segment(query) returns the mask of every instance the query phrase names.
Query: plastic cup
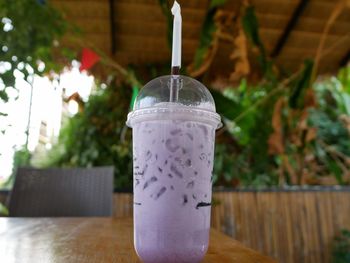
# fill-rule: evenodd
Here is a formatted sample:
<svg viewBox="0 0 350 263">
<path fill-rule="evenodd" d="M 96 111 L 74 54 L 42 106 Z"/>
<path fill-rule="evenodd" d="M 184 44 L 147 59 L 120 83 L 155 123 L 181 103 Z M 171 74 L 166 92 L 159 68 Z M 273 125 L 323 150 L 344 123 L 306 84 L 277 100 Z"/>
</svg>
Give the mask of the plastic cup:
<svg viewBox="0 0 350 263">
<path fill-rule="evenodd" d="M 137 254 L 144 263 L 193 263 L 200 262 L 208 249 L 212 190 L 212 175 L 214 154 L 215 130 L 221 125 L 220 117 L 215 111 L 215 103 L 208 89 L 201 83 L 191 78 L 183 76 L 178 76 L 178 89 L 175 102 L 169 102 L 171 76 L 164 76 L 155 79 L 146 84 L 136 99 L 133 111 L 129 113 L 127 123 L 133 130 L 134 205 L 134 244 Z"/>
</svg>

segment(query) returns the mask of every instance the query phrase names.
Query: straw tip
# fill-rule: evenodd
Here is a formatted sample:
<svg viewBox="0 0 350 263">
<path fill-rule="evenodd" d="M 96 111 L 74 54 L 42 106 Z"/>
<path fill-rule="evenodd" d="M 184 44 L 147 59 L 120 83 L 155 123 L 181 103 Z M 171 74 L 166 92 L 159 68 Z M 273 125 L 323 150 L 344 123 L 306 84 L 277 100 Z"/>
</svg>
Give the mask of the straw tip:
<svg viewBox="0 0 350 263">
<path fill-rule="evenodd" d="M 179 12 L 180 12 L 181 9 L 179 3 L 175 0 L 173 5 L 171 9 L 172 14 L 174 15 Z"/>
</svg>

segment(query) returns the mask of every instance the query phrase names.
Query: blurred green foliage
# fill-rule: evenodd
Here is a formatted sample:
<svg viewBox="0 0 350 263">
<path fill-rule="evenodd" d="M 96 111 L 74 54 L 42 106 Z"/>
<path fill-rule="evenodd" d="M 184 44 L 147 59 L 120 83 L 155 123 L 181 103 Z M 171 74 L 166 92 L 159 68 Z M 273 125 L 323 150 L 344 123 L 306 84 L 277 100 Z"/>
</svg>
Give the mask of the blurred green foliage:
<svg viewBox="0 0 350 263">
<path fill-rule="evenodd" d="M 283 174 L 284 180 L 280 177 L 279 170 L 282 165 L 280 154 L 269 154 L 269 138 L 273 132 L 272 121 L 275 102 L 281 98 L 286 97 L 286 102 L 293 93 L 293 89 L 282 89 L 276 93 L 272 87 L 264 85 L 251 86 L 243 79 L 238 87 L 226 89 L 223 94 L 217 91 L 212 90 L 217 106 L 217 110 L 222 116 L 226 127 L 218 132 L 217 141 L 215 150 L 214 181 L 216 185 L 233 187 L 242 186 L 264 186 L 281 185 L 281 182 L 291 184 L 288 173 Z M 132 91 L 130 87 L 113 81 L 106 89 L 98 88 L 91 96 L 81 112 L 66 121 L 59 137 L 58 142 L 48 154 L 46 160 L 39 165 L 40 167 L 59 166 L 86 166 L 113 165 L 116 170 L 116 188 L 131 188 L 132 178 L 131 131 L 125 127 L 125 120 L 129 107 Z M 323 168 L 319 171 L 311 171 L 313 176 L 335 176 L 339 184 L 344 184 L 343 175 L 345 175 L 339 166 L 339 160 L 334 161 L 322 142 L 344 156 L 350 156 L 349 132 L 339 116 L 347 116 L 345 104 L 349 95 L 345 90 L 340 78 L 333 77 L 314 83 L 313 88 L 319 105 L 306 109 L 309 114 L 307 120 L 309 127 L 317 130 L 316 138 L 307 144 L 316 162 Z M 289 127 L 285 127 L 286 154 L 292 160 L 298 148 L 287 140 Z M 298 172 L 298 164 L 291 162 L 291 166 Z M 286 115 L 290 114 L 288 106 L 284 111 Z M 328 101 L 334 100 L 333 105 Z M 342 164 L 346 160 L 340 160 Z"/>
<path fill-rule="evenodd" d="M 315 138 L 304 146 L 305 150 L 299 148 L 288 139 L 292 136 L 293 128 L 285 123 L 299 121 L 299 117 L 294 117 L 295 111 L 287 106 L 281 110 L 281 129 L 283 133 L 283 144 L 286 152 L 279 154 L 269 154 L 269 139 L 273 130 L 272 126 L 273 110 L 277 99 L 286 97 L 286 101 L 294 94 L 293 89 L 285 89 L 271 96 L 271 91 L 263 85 L 249 86 L 244 79 L 239 87 L 226 89 L 223 94 L 224 98 L 220 97 L 220 93 L 214 92 L 214 97 L 218 106 L 217 110 L 223 115 L 227 132 L 219 135 L 217 139 L 214 172 L 214 179 L 219 185 L 234 186 L 240 185 L 253 186 L 267 186 L 292 183 L 287 173 L 283 174 L 284 179 L 280 177 L 279 171 L 282 165 L 281 156 L 283 155 L 292 160 L 299 151 L 313 160 L 310 167 L 305 166 L 304 169 L 318 168 L 307 172 L 310 180 L 296 183 L 306 184 L 322 184 L 322 180 L 318 182 L 317 177 L 334 176 L 338 184 L 349 184 L 350 134 L 349 93 L 348 88 L 340 76 L 343 72 L 341 70 L 339 77 L 334 76 L 315 82 L 312 89 L 316 96 L 317 104 L 304 110 L 307 115 L 307 129 L 315 129 L 316 133 Z M 297 174 L 299 170 L 298 163 L 291 161 L 291 166 Z M 297 100 L 301 102 L 302 98 Z"/>
<path fill-rule="evenodd" d="M 67 48 L 60 46 L 59 40 L 70 27 L 59 12 L 47 3 L 41 4 L 36 0 L 0 0 L 0 37 L 1 41 L 0 46 L 0 62 L 5 69 L 0 72 L 0 90 L 0 102 L 7 102 L 9 98 L 8 93 L 8 89 L 16 89 L 15 84 L 15 72 L 19 73 L 25 81 L 32 83 L 34 74 L 41 76 L 51 71 L 57 72 L 64 66 L 66 61 L 63 58 L 71 59 L 75 57 L 74 52 Z M 7 115 L 3 111 L 0 115 Z"/>
<path fill-rule="evenodd" d="M 8 102 L 10 92 L 17 89 L 15 83 L 17 78 L 22 78 L 31 85 L 35 75 L 42 76 L 52 72 L 59 72 L 69 62 L 75 57 L 75 53 L 70 49 L 60 46 L 60 39 L 68 31 L 73 29 L 56 9 L 52 8 L 50 4 L 46 1 L 28 0 L 0 0 L 0 88 L 0 105 Z M 30 165 L 30 152 L 26 149 L 19 149 L 14 156 L 14 165 L 13 173 L 14 175 L 17 167 Z M 10 179 L 0 188 L 7 188 L 12 186 L 14 178 L 13 174 Z M 7 113 L 0 109 L 0 122 L 7 117 Z M 0 136 L 6 132 L 6 129 L 1 131 Z"/>
<path fill-rule="evenodd" d="M 24 147 L 23 148 L 16 150 L 13 157 L 13 166 L 11 175 L 8 179 L 3 182 L 0 183 L 0 189 L 11 189 L 14 183 L 15 175 L 19 166 L 20 167 L 32 166 L 31 160 L 32 154 L 31 152 Z"/>
<path fill-rule="evenodd" d="M 131 189 L 132 183 L 132 168 L 131 131 L 125 126 L 126 116 L 128 111 L 132 93 L 132 89 L 122 84 L 118 84 L 114 81 L 105 89 L 98 87 L 94 93 L 90 96 L 89 101 L 85 103 L 83 111 L 68 119 L 61 130 L 57 143 L 48 153 L 45 159 L 36 165 L 43 168 L 52 166 L 67 167 L 82 167 L 105 166 L 113 165 L 115 169 L 115 186 L 119 188 L 127 188 Z"/>
<path fill-rule="evenodd" d="M 338 76 L 328 77 L 313 82 L 312 77 L 313 62 L 309 60 L 305 61 L 303 69 L 296 73 L 287 75 L 281 74 L 282 70 L 278 70 L 272 60 L 268 58 L 258 32 L 258 24 L 253 7 L 248 6 L 243 13 L 242 20 L 242 26 L 248 39 L 258 52 L 257 56 L 260 63 L 262 77 L 257 84 L 250 84 L 243 78 L 239 86 L 227 88 L 222 95 L 219 91 L 211 90 L 217 106 L 217 111 L 222 115 L 227 132 L 219 133 L 216 146 L 216 156 L 214 168 L 214 182 L 219 185 L 234 186 L 240 185 L 259 186 L 294 184 L 322 184 L 327 183 L 350 184 L 350 80 L 350 67 L 341 69 Z M 330 177 L 337 179 L 331 181 Z"/>
<path fill-rule="evenodd" d="M 218 8 L 219 7 L 225 4 L 227 0 L 211 0 L 210 3 L 208 10 L 203 23 L 199 41 L 199 45 L 197 49 L 196 50 L 194 57 L 194 68 L 197 69 L 203 62 L 204 57 L 208 51 L 212 41 L 213 35 L 216 31 L 216 27 L 214 21 L 214 17 L 216 12 Z"/>
<path fill-rule="evenodd" d="M 343 229 L 340 234 L 334 239 L 332 250 L 332 263 L 349 263 L 350 261 L 350 231 L 345 229 Z"/>
<path fill-rule="evenodd" d="M 256 51 L 260 67 L 261 79 L 253 84 L 243 77 L 238 85 L 230 86 L 223 92 L 211 89 L 217 108 L 223 119 L 224 128 L 218 131 L 214 169 L 214 181 L 216 185 L 233 187 L 240 186 L 264 186 L 294 184 L 325 184 L 324 179 L 334 179 L 332 183 L 349 184 L 350 148 L 350 116 L 349 112 L 350 76 L 350 67 L 341 70 L 338 76 L 330 77 L 315 81 L 311 79 L 313 64 L 311 60 L 305 61 L 303 68 L 294 74 L 285 74 L 283 70 L 278 70 L 271 59 L 267 56 L 258 31 L 258 23 L 253 7 L 249 6 L 244 9 L 241 19 L 241 23 L 250 44 Z M 126 129 L 125 122 L 133 90 L 123 82 L 114 80 L 104 89 L 98 86 L 80 112 L 65 121 L 57 143 L 47 154 L 46 158 L 35 164 L 41 167 L 60 166 L 79 166 L 88 167 L 106 165 L 113 165 L 115 169 L 115 187 L 120 188 L 132 188 L 132 158 L 130 129 Z M 194 61 L 197 66 L 201 64 L 210 44 L 215 30 L 214 17 L 216 11 L 225 1 L 212 1 L 203 25 L 199 47 L 195 55 Z M 61 31 L 49 31 L 46 40 L 39 44 L 45 47 L 49 61 L 49 44 Z M 159 1 L 163 9 L 168 10 L 166 1 Z M 159 75 L 149 67 L 153 75 Z M 37 54 L 36 49 L 28 51 Z M 57 21 L 61 21 L 60 17 L 56 16 Z M 205 82 L 205 75 L 201 81 Z M 212 83 L 205 83 L 210 87 Z"/>
<path fill-rule="evenodd" d="M 0 216 L 8 216 L 9 215 L 9 211 L 8 211 L 7 207 L 5 207 L 0 201 Z"/>
</svg>

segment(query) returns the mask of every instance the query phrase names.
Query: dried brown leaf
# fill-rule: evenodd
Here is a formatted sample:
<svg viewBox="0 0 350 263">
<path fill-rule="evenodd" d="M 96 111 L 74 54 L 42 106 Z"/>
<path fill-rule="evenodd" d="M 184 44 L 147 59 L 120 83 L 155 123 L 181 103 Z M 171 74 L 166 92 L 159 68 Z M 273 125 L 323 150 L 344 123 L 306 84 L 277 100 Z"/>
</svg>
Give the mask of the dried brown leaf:
<svg viewBox="0 0 350 263">
<path fill-rule="evenodd" d="M 307 108 L 312 108 L 317 106 L 317 102 L 315 94 L 315 91 L 313 89 L 309 88 L 310 89 L 307 89 L 305 94 L 304 101 L 304 107 Z"/>
<path fill-rule="evenodd" d="M 307 143 L 314 140 L 316 138 L 317 134 L 317 129 L 314 127 L 310 127 L 312 128 L 307 129 L 306 137 L 305 140 Z"/>
<path fill-rule="evenodd" d="M 248 45 L 246 37 L 243 30 L 241 29 L 240 29 L 237 36 L 234 40 L 234 51 L 231 53 L 230 58 L 237 61 L 236 62 L 234 68 L 234 72 L 230 74 L 230 79 L 231 81 L 235 81 L 239 80 L 243 77 L 247 76 L 250 72 L 250 65 L 248 55 Z"/>
<path fill-rule="evenodd" d="M 217 38 L 215 38 L 212 45 L 211 45 L 206 54 L 204 57 L 202 65 L 197 69 L 195 69 L 193 64 L 189 65 L 187 69 L 190 76 L 194 77 L 194 78 L 199 76 L 201 75 L 208 70 L 216 54 L 218 49 L 219 43 Z"/>
<path fill-rule="evenodd" d="M 288 156 L 284 155 L 282 157 L 282 164 L 285 169 L 289 175 L 290 179 L 292 184 L 297 184 L 298 180 L 297 181 L 297 176 L 296 172 L 292 166 L 289 161 Z"/>
<path fill-rule="evenodd" d="M 283 141 L 283 130 L 281 114 L 282 113 L 282 109 L 286 102 L 284 98 L 282 97 L 277 100 L 275 104 L 272 118 L 272 122 L 273 132 L 270 136 L 268 142 L 269 147 L 268 152 L 270 154 L 283 154 L 285 150 L 284 144 Z"/>
</svg>

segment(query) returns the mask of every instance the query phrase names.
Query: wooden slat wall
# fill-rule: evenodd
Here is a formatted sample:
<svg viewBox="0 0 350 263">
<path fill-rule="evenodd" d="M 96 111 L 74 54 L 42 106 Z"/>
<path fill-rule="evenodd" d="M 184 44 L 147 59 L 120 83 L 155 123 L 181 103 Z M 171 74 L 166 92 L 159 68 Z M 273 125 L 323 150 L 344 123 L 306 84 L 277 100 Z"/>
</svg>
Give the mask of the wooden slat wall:
<svg viewBox="0 0 350 263">
<path fill-rule="evenodd" d="M 329 263 L 330 259 L 332 238 L 343 228 L 350 229 L 350 191 L 307 191 L 285 192 L 214 192 L 214 204 L 212 211 L 212 227 L 221 231 L 233 237 L 246 245 L 263 253 L 276 258 L 282 263 Z M 132 194 L 114 194 L 115 206 L 114 217 L 125 217 L 132 216 Z"/>
<path fill-rule="evenodd" d="M 113 201 L 114 201 L 113 216 L 117 218 L 130 217 L 133 215 L 133 198 L 132 194 L 128 193 L 117 193 L 119 194 L 114 194 Z"/>
</svg>

